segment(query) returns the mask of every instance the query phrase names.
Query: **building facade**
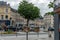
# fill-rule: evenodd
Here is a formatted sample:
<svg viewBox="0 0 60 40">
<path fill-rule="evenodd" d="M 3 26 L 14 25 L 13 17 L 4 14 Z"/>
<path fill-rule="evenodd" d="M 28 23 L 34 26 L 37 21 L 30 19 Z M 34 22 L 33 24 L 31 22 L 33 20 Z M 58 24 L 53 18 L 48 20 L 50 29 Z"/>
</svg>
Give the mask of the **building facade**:
<svg viewBox="0 0 60 40">
<path fill-rule="evenodd" d="M 44 17 L 44 25 L 47 31 L 49 27 L 55 28 L 54 27 L 54 19 L 53 15 L 47 14 L 45 14 Z"/>
<path fill-rule="evenodd" d="M 11 16 L 10 13 L 10 5 L 3 1 L 0 1 L 0 25 L 2 22 L 6 22 L 6 26 L 8 23 L 10 26 L 10 21 L 9 22 L 5 20 L 10 20 L 10 16 Z"/>
<path fill-rule="evenodd" d="M 20 15 L 17 11 L 16 9 L 11 8 L 11 17 L 14 22 L 14 25 L 17 25 L 19 27 L 20 26 L 24 26 L 25 25 L 27 20 Z"/>
<path fill-rule="evenodd" d="M 9 25 L 16 25 L 17 23 L 24 22 L 24 20 L 22 19 L 25 19 L 21 17 L 20 14 L 18 14 L 17 10 L 14 9 L 9 6 L 11 5 L 6 3 L 8 2 L 0 1 L 0 20 L 4 20 L 2 21 L 7 20 L 9 20 L 9 22 L 10 20 Z M 0 23 L 2 23 L 1 21 Z M 21 22 L 21 20 L 22 20 L 22 21 Z M 8 25 L 8 22 L 7 23 Z"/>
<path fill-rule="evenodd" d="M 44 25 L 43 18 L 38 18 L 34 20 L 30 20 L 29 22 L 29 26 L 32 27 L 43 27 Z"/>
<path fill-rule="evenodd" d="M 20 15 L 17 11 L 17 10 L 10 7 L 10 4 L 8 4 L 5 2 L 4 1 L 0 1 L 0 20 L 9 20 L 10 21 L 10 25 L 17 26 L 15 25 L 20 26 L 25 26 L 27 22 L 27 19 L 26 19 L 21 16 Z M 32 21 L 31 19 L 29 22 L 29 26 L 34 25 L 34 27 L 39 27 L 37 26 L 41 27 L 43 24 L 43 19 L 39 18 Z"/>
<path fill-rule="evenodd" d="M 40 27 L 40 28 L 43 27 L 44 27 L 44 23 L 43 18 L 39 18 L 35 20 L 36 25 Z"/>
<path fill-rule="evenodd" d="M 0 20 L 10 20 L 10 5 L 5 2 L 1 1 L 0 2 Z"/>
</svg>

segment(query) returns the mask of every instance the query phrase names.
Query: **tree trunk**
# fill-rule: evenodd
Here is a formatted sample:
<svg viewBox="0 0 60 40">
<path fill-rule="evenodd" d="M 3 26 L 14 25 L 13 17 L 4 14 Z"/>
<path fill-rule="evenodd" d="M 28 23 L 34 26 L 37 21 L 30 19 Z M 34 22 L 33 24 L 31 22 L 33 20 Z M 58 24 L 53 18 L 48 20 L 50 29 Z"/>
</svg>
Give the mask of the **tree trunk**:
<svg viewBox="0 0 60 40">
<path fill-rule="evenodd" d="M 26 25 L 28 28 L 29 20 L 30 19 L 27 19 L 27 25 Z"/>
</svg>

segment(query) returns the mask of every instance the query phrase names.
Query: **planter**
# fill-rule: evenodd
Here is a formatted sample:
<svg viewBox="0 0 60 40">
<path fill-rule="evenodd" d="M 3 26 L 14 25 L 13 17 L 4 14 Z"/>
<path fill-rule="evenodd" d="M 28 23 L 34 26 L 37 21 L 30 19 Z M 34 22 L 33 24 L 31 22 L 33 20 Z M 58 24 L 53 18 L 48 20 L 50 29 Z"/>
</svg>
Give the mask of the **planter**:
<svg viewBox="0 0 60 40">
<path fill-rule="evenodd" d="M 39 27 L 35 27 L 34 30 L 35 32 L 39 32 L 39 30 L 40 32 Z"/>
<path fill-rule="evenodd" d="M 23 32 L 29 32 L 30 30 L 30 28 L 28 27 L 24 27 L 23 30 Z"/>
</svg>

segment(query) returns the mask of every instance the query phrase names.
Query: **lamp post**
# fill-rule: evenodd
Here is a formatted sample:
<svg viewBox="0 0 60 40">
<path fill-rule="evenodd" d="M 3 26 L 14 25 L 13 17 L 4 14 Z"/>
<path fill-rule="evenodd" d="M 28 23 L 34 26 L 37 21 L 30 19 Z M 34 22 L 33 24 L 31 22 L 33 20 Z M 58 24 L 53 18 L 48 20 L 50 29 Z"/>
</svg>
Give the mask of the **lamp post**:
<svg viewBox="0 0 60 40">
<path fill-rule="evenodd" d="M 54 7 L 55 5 L 54 10 L 55 13 L 54 18 L 54 23 L 55 33 L 54 37 L 55 39 L 53 40 L 60 40 L 60 31 L 58 31 L 60 28 L 59 29 L 60 21 L 60 16 L 59 18 L 60 14 L 60 1 L 59 3 L 60 0 L 55 0 L 54 3 Z"/>
</svg>

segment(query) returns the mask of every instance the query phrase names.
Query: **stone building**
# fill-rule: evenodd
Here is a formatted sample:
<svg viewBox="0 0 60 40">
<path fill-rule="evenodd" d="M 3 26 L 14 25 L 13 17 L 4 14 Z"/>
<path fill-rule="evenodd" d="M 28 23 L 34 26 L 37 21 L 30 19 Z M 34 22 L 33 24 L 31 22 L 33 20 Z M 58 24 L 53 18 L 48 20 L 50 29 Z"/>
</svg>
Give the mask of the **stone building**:
<svg viewBox="0 0 60 40">
<path fill-rule="evenodd" d="M 34 20 L 30 20 L 29 22 L 29 26 L 32 27 L 43 27 L 44 25 L 43 18 L 38 18 Z"/>
<path fill-rule="evenodd" d="M 5 2 L 1 1 L 0 2 L 0 20 L 10 20 L 10 5 Z"/>
<path fill-rule="evenodd" d="M 43 27 L 44 25 L 43 17 L 39 18 L 38 17 L 35 21 L 36 25 L 40 27 Z"/>
<path fill-rule="evenodd" d="M 20 26 L 24 26 L 26 23 L 26 19 L 25 19 L 21 16 L 20 15 L 17 11 L 16 9 L 11 8 L 11 14 L 12 22 L 13 20 L 15 24 L 14 25 Z"/>
<path fill-rule="evenodd" d="M 25 19 L 21 17 L 20 14 L 18 14 L 17 10 L 14 9 L 10 7 L 10 4 L 5 3 L 7 2 L 1 1 L 0 2 L 0 20 L 4 20 L 2 21 L 6 20 L 4 21 L 9 20 L 10 22 L 9 21 L 10 25 L 16 25 L 16 23 L 20 23 L 22 19 L 22 23 L 24 20 Z M 0 23 L 1 23 L 1 22 L 0 21 Z M 8 22 L 7 23 L 8 25 Z"/>
<path fill-rule="evenodd" d="M 3 21 L 4 23 L 5 21 L 6 25 L 10 25 L 10 20 L 9 22 L 11 14 L 9 13 L 11 12 L 10 9 L 10 5 L 3 1 L 0 1 L 0 25 Z"/>
<path fill-rule="evenodd" d="M 10 25 L 11 25 L 15 26 L 17 23 L 17 26 L 25 26 L 27 22 L 28 21 L 21 16 L 20 15 L 17 11 L 17 10 L 10 7 L 10 4 L 5 3 L 7 2 L 1 1 L 0 2 L 0 20 L 9 20 L 10 21 Z M 29 25 L 34 24 L 35 26 L 33 27 L 37 26 L 35 27 L 39 26 L 39 27 L 43 25 L 43 21 L 42 20 L 44 19 L 39 18 L 33 21 L 31 19 L 29 22 Z"/>
<path fill-rule="evenodd" d="M 45 14 L 44 17 L 44 25 L 47 31 L 49 27 L 52 27 L 53 29 L 54 25 L 54 19 L 53 15 L 47 14 Z"/>
</svg>

